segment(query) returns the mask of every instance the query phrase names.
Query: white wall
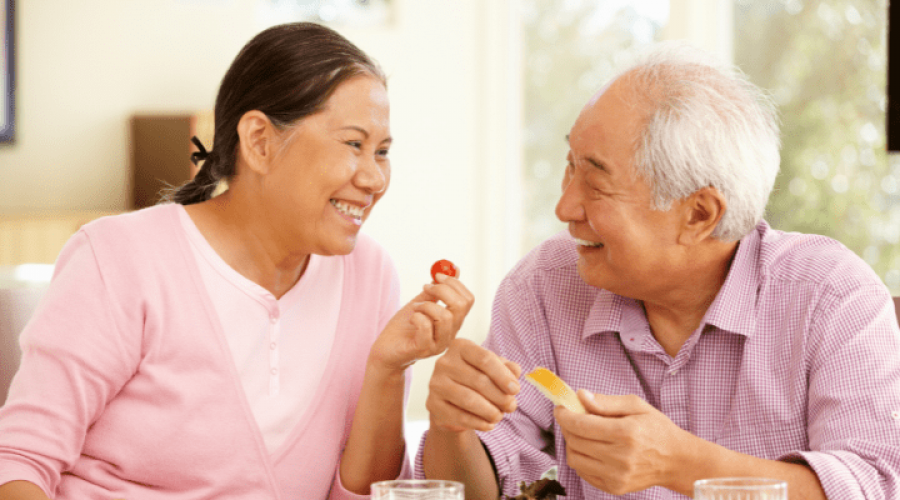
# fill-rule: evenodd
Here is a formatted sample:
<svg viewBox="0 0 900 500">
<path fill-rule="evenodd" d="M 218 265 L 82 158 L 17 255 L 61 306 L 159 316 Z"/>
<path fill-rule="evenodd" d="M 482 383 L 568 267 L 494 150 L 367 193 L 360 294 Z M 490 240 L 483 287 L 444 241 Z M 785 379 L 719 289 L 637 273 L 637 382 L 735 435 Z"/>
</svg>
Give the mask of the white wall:
<svg viewBox="0 0 900 500">
<path fill-rule="evenodd" d="M 399 268 L 404 296 L 408 301 L 430 278 L 427 271 L 434 260 L 449 257 L 461 267 L 463 280 L 478 297 L 461 335 L 480 341 L 487 329 L 491 298 L 501 277 L 519 256 L 516 224 L 506 224 L 508 212 L 517 213 L 514 182 L 518 166 L 518 137 L 513 124 L 520 94 L 509 80 L 518 80 L 517 58 L 508 56 L 516 38 L 506 1 L 458 0 L 395 0 L 394 22 L 383 28 L 338 29 L 378 60 L 389 76 L 394 144 L 392 149 L 393 181 L 389 192 L 363 229 L 388 248 Z M 220 79 L 240 47 L 263 27 L 256 0 L 17 0 L 17 143 L 0 147 L 0 213 L 49 209 L 124 209 L 127 198 L 127 120 L 132 113 L 189 111 L 211 108 Z M 415 368 L 409 415 L 413 419 L 428 418 L 423 406 L 432 363 L 420 362 Z"/>
</svg>

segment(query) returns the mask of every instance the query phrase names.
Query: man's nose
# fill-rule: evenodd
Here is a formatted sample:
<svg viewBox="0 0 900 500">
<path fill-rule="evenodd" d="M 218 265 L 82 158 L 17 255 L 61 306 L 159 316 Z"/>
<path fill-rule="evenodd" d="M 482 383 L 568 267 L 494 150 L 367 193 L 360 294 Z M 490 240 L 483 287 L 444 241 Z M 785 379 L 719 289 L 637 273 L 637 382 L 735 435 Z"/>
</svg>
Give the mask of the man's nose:
<svg viewBox="0 0 900 500">
<path fill-rule="evenodd" d="M 558 219 L 565 223 L 584 220 L 585 216 L 581 191 L 576 180 L 571 178 L 564 182 L 561 196 L 556 206 L 555 213 Z"/>
</svg>

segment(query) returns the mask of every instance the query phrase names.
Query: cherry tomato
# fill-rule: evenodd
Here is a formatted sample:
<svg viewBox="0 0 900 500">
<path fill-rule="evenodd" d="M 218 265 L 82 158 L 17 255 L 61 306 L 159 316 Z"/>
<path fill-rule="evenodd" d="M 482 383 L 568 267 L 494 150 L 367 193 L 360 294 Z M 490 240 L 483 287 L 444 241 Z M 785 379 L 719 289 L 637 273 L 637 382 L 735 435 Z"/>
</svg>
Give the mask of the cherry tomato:
<svg viewBox="0 0 900 500">
<path fill-rule="evenodd" d="M 433 282 L 437 283 L 436 273 L 440 273 L 454 277 L 458 276 L 459 268 L 449 260 L 443 259 L 434 263 L 431 268 L 431 275 L 433 279 Z"/>
</svg>

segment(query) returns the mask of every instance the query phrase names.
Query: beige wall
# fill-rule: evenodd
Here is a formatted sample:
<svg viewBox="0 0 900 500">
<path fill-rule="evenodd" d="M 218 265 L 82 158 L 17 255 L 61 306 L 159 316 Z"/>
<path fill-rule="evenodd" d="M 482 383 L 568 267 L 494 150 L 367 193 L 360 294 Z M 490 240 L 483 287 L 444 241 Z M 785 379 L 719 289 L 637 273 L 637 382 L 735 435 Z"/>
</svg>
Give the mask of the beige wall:
<svg viewBox="0 0 900 500">
<path fill-rule="evenodd" d="M 394 144 L 392 149 L 393 181 L 389 192 L 364 228 L 389 250 L 398 265 L 406 301 L 427 281 L 430 264 L 438 258 L 450 258 L 461 266 L 463 279 L 479 298 L 461 334 L 480 342 L 487 328 L 491 297 L 501 277 L 519 255 L 514 224 L 503 223 L 509 211 L 516 212 L 514 179 L 518 168 L 516 131 L 508 125 L 518 109 L 516 85 L 507 85 L 507 79 L 517 78 L 515 58 L 510 59 L 508 49 L 514 43 L 505 2 L 474 0 L 395 0 L 396 10 L 392 25 L 379 28 L 338 29 L 380 61 L 389 76 Z M 0 214 L 54 210 L 122 210 L 127 202 L 127 120 L 132 113 L 186 111 L 211 108 L 220 78 L 241 46 L 261 28 L 256 0 L 17 0 L 17 143 L 0 147 Z M 424 419 L 425 388 L 432 364 L 425 362 L 416 365 L 409 416 Z"/>
</svg>

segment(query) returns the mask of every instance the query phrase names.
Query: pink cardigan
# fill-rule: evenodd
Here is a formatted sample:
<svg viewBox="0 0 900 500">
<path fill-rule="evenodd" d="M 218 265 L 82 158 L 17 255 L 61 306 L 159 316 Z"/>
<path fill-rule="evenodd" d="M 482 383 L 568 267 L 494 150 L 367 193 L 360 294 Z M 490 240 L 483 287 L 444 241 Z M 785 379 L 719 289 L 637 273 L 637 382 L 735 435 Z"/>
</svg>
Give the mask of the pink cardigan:
<svg viewBox="0 0 900 500">
<path fill-rule="evenodd" d="M 334 347 L 316 398 L 321 404 L 310 408 L 279 451 L 269 455 L 251 413 L 213 307 L 210 303 L 173 205 L 164 205 L 89 223 L 69 241 L 59 257 L 51 286 L 20 339 L 24 355 L 5 406 L 0 411 L 0 484 L 15 480 L 30 480 L 55 499 L 278 499 L 359 498 L 342 488 L 337 473 L 340 455 L 350 428 L 370 346 L 399 305 L 398 279 L 393 264 L 381 247 L 362 234 L 354 251 L 345 258 L 344 294 Z M 407 459 L 401 477 L 410 476 Z"/>
</svg>

